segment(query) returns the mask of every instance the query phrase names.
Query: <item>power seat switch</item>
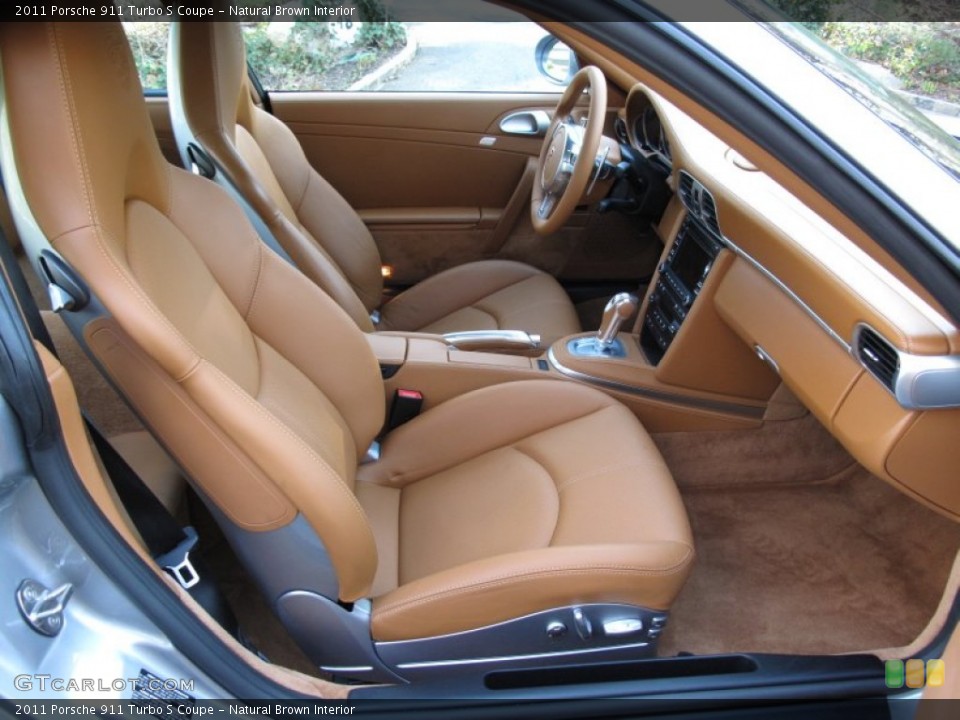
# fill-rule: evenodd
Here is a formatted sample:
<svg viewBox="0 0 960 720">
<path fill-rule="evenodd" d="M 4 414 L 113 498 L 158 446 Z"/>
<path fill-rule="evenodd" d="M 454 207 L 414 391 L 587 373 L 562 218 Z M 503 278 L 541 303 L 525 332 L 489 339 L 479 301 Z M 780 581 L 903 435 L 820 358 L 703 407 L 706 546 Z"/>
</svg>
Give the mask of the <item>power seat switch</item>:
<svg viewBox="0 0 960 720">
<path fill-rule="evenodd" d="M 423 396 L 420 391 L 405 389 L 396 389 L 389 417 L 388 428 L 392 430 L 407 422 L 420 414 L 423 402 Z"/>
</svg>

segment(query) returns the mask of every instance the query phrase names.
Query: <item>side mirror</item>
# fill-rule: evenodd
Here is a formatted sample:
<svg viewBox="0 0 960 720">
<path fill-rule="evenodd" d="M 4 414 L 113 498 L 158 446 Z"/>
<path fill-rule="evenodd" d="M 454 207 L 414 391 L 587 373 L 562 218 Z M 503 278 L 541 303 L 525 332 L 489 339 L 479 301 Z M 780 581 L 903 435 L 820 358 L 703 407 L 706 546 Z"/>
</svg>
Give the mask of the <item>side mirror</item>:
<svg viewBox="0 0 960 720">
<path fill-rule="evenodd" d="M 557 38 L 551 35 L 546 35 L 538 43 L 535 49 L 535 60 L 538 71 L 552 82 L 563 85 L 567 84 L 579 68 L 575 55 L 571 49 Z"/>
</svg>

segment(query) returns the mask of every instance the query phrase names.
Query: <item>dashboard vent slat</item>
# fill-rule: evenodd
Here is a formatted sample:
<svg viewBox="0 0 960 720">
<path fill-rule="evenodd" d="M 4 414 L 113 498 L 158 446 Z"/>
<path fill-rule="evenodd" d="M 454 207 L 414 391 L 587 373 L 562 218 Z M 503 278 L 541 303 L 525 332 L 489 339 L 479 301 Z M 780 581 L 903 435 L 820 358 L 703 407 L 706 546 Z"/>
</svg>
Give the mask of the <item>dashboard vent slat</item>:
<svg viewBox="0 0 960 720">
<path fill-rule="evenodd" d="M 629 137 L 627 131 L 627 127 L 625 122 L 622 118 L 618 117 L 614 124 L 615 134 L 620 143 L 625 145 L 629 145 Z"/>
<path fill-rule="evenodd" d="M 720 236 L 719 224 L 715 202 L 712 196 L 708 193 L 704 193 L 702 198 L 701 209 L 701 215 L 703 220 L 712 231 Z"/>
<path fill-rule="evenodd" d="M 681 200 L 690 213 L 702 222 L 706 227 L 717 239 L 722 241 L 723 236 L 720 230 L 716 203 L 710 191 L 700 182 L 684 171 L 680 171 L 678 193 Z"/>
<path fill-rule="evenodd" d="M 694 209 L 694 182 L 693 178 L 685 173 L 680 173 L 679 182 L 679 192 L 683 203 L 690 209 Z"/>
<path fill-rule="evenodd" d="M 900 368 L 900 359 L 898 351 L 887 341 L 875 331 L 867 327 L 862 327 L 858 335 L 856 347 L 856 355 L 865 368 L 889 389 L 894 390 L 897 374 Z"/>
</svg>

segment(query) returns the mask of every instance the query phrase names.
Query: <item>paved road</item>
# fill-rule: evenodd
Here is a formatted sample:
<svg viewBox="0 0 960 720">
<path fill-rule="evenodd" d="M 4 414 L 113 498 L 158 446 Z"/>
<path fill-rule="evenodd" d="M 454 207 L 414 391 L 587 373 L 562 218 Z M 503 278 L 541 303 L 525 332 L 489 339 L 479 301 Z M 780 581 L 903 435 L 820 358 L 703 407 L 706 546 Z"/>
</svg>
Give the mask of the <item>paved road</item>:
<svg viewBox="0 0 960 720">
<path fill-rule="evenodd" d="M 465 23 L 441 22 L 412 23 L 407 30 L 417 38 L 418 50 L 414 59 L 393 77 L 382 84 L 379 89 L 389 91 L 476 91 L 559 92 L 562 87 L 549 81 L 538 72 L 534 60 L 534 48 L 546 32 L 529 22 Z"/>
</svg>

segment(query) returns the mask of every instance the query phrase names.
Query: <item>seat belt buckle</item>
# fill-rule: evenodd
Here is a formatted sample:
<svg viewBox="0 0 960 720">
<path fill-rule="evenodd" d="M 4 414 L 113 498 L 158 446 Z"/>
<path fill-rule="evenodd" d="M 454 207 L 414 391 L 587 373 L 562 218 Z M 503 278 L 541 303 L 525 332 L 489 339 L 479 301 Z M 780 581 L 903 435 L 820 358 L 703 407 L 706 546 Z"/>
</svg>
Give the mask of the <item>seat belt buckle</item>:
<svg viewBox="0 0 960 720">
<path fill-rule="evenodd" d="M 198 542 L 198 534 L 192 526 L 188 526 L 182 529 L 186 537 L 174 548 L 156 559 L 157 563 L 176 580 L 183 589 L 188 590 L 200 583 L 200 577 L 190 558 L 190 553 Z"/>
<path fill-rule="evenodd" d="M 395 389 L 394 398 L 389 417 L 388 428 L 392 430 L 407 422 L 420 414 L 423 402 L 423 395 L 420 391 L 405 389 Z"/>
</svg>

